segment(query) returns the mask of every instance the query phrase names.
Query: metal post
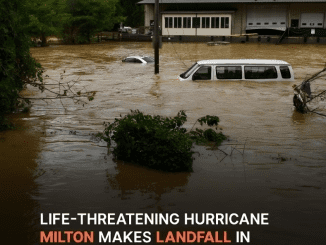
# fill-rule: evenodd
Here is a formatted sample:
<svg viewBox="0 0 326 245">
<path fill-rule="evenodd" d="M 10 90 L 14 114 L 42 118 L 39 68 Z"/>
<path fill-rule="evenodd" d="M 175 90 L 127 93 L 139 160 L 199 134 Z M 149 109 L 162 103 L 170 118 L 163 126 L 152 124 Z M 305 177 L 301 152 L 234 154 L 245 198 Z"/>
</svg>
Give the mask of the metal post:
<svg viewBox="0 0 326 245">
<path fill-rule="evenodd" d="M 154 45 L 154 49 L 155 67 L 155 74 L 158 74 L 159 72 L 159 0 L 155 0 L 155 8 L 154 25 Z"/>
</svg>

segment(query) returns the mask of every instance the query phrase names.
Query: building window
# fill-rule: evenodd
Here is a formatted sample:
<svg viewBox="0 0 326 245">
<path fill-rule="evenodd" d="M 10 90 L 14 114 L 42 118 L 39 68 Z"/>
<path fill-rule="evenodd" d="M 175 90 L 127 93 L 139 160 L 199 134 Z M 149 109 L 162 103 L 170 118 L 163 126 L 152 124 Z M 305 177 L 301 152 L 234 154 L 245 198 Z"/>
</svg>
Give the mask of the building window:
<svg viewBox="0 0 326 245">
<path fill-rule="evenodd" d="M 211 20 L 211 28 L 219 28 L 219 17 L 212 17 Z"/>
<path fill-rule="evenodd" d="M 277 72 L 275 67 L 273 66 L 245 66 L 245 79 L 270 79 L 277 78 Z"/>
<path fill-rule="evenodd" d="M 180 17 L 174 17 L 174 28 L 181 28 L 182 26 L 182 21 L 181 23 L 182 18 Z"/>
<path fill-rule="evenodd" d="M 229 17 L 221 17 L 221 28 L 229 28 Z"/>
<path fill-rule="evenodd" d="M 202 17 L 202 28 L 210 28 L 210 18 L 208 17 Z"/>
<path fill-rule="evenodd" d="M 171 17 L 165 17 L 165 28 L 172 28 L 173 18 Z"/>
<path fill-rule="evenodd" d="M 229 67 L 223 66 L 217 66 L 216 69 L 216 75 L 217 79 L 242 79 L 242 70 L 241 66 L 227 66 Z"/>
<path fill-rule="evenodd" d="M 193 17 L 192 20 L 192 28 L 200 28 L 200 18 L 198 17 Z"/>
<path fill-rule="evenodd" d="M 183 17 L 183 28 L 191 28 L 191 17 Z"/>
</svg>

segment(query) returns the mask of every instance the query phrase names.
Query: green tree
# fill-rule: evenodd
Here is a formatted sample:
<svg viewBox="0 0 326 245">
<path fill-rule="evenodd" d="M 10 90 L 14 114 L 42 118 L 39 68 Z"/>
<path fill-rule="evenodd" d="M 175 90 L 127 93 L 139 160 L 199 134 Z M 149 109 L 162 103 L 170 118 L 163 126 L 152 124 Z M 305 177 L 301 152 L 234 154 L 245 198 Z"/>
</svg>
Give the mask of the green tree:
<svg viewBox="0 0 326 245">
<path fill-rule="evenodd" d="M 18 103 L 19 99 L 19 94 L 26 84 L 33 84 L 37 81 L 42 81 L 42 72 L 41 65 L 37 63 L 31 56 L 29 50 L 31 40 L 27 34 L 25 26 L 29 19 L 25 9 L 26 0 L 0 0 L 0 70 L 0 130 L 6 129 L 10 124 L 6 121 L 5 114 L 14 110 Z"/>
<path fill-rule="evenodd" d="M 140 1 L 138 0 L 120 0 L 121 6 L 123 10 L 123 15 L 126 16 L 124 23 L 125 26 L 130 26 L 135 27 L 144 26 L 144 6 L 142 5 L 138 5 L 136 4 Z"/>
<path fill-rule="evenodd" d="M 66 0 L 31 0 L 26 2 L 26 8 L 25 8 L 29 15 L 29 21 L 27 25 L 27 29 L 29 34 L 34 37 L 39 37 L 42 42 L 42 46 L 46 46 L 46 37 L 52 35 L 59 35 L 63 29 L 64 23 L 66 23 L 70 16 L 66 11 Z"/>
<path fill-rule="evenodd" d="M 77 43 L 90 42 L 92 37 L 96 32 L 104 30 L 111 29 L 114 25 L 116 23 L 122 20 L 122 16 L 116 16 L 119 0 L 67 0 L 67 11 L 70 15 L 68 22 L 65 27 L 65 40 L 68 42 Z"/>
</svg>

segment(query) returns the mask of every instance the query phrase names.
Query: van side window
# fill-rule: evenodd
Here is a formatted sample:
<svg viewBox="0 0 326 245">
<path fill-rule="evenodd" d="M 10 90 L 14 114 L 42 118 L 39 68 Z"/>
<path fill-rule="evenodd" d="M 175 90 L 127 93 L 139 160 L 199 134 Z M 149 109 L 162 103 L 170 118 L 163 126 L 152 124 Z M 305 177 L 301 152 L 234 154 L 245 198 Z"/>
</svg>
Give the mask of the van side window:
<svg viewBox="0 0 326 245">
<path fill-rule="evenodd" d="M 193 80 L 211 80 L 211 66 L 203 66 L 201 67 L 197 70 L 193 76 Z"/>
<path fill-rule="evenodd" d="M 275 67 L 273 66 L 245 66 L 245 79 L 266 79 L 277 78 L 277 72 Z"/>
<path fill-rule="evenodd" d="M 288 66 L 280 66 L 280 70 L 282 78 L 291 78 L 291 74 Z"/>
<path fill-rule="evenodd" d="M 242 79 L 242 71 L 241 66 L 217 66 L 216 69 L 216 75 L 217 79 Z"/>
</svg>

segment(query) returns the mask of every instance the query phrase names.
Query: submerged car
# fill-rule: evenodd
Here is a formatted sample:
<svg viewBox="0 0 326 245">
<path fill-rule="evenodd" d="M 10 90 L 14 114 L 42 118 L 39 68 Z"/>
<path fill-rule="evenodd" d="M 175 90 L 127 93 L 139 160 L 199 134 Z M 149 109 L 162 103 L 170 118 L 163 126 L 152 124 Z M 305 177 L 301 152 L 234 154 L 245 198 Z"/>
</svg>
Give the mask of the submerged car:
<svg viewBox="0 0 326 245">
<path fill-rule="evenodd" d="M 213 60 L 206 60 L 198 61 L 193 65 L 185 72 L 181 74 L 178 78 L 180 81 L 189 80 L 240 80 L 263 81 L 294 81 L 294 77 L 293 70 L 290 64 L 284 61 L 280 60 L 252 59 L 217 59 Z"/>
<path fill-rule="evenodd" d="M 153 63 L 154 61 L 155 60 L 151 57 L 147 56 L 130 56 L 122 60 L 122 62 L 137 63 L 147 64 L 148 63 Z"/>
</svg>

